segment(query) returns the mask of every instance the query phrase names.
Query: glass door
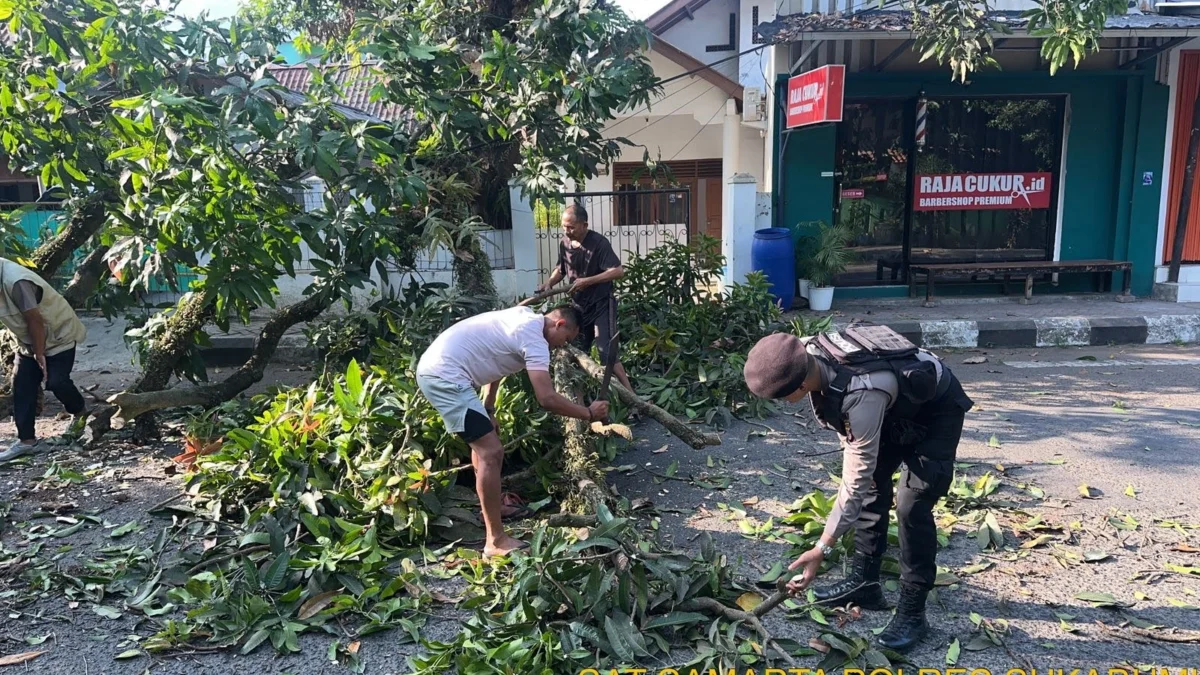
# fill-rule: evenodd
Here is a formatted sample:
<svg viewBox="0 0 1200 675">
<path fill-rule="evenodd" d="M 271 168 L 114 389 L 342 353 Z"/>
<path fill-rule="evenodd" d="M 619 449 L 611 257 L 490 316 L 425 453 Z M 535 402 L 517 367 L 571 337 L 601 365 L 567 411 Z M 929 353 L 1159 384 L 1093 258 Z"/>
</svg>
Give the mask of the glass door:
<svg viewBox="0 0 1200 675">
<path fill-rule="evenodd" d="M 1053 252 L 1065 101 L 1061 96 L 1044 98 L 932 99 L 927 102 L 928 141 L 916 150 L 910 261 L 934 263 L 1035 261 L 1051 259 Z"/>
<path fill-rule="evenodd" d="M 847 286 L 901 283 L 904 268 L 905 226 L 908 198 L 908 148 L 911 138 L 913 101 L 902 99 L 848 102 L 845 106 L 843 122 L 839 124 L 834 217 L 835 222 L 849 231 L 852 263 L 834 282 L 839 286 Z"/>
</svg>

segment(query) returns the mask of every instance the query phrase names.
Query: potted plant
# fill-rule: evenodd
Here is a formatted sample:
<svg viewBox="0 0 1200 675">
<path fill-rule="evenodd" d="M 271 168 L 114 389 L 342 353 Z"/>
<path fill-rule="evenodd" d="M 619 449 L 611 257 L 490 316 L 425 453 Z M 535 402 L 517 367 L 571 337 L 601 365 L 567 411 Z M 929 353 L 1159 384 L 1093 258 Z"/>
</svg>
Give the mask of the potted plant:
<svg viewBox="0 0 1200 675">
<path fill-rule="evenodd" d="M 831 307 L 834 291 L 833 282 L 837 276 L 844 272 L 849 262 L 848 242 L 851 234 L 846 228 L 839 226 L 832 227 L 822 224 L 815 238 L 807 273 L 810 279 L 809 298 L 810 308 L 816 311 L 827 311 Z"/>
<path fill-rule="evenodd" d="M 811 260 L 812 252 L 815 247 L 815 239 L 810 232 L 815 223 L 802 222 L 792 227 L 795 256 L 795 270 L 797 278 L 797 295 L 807 300 L 809 296 L 809 290 L 811 283 L 808 270 Z M 823 223 L 817 223 L 818 227 Z"/>
</svg>

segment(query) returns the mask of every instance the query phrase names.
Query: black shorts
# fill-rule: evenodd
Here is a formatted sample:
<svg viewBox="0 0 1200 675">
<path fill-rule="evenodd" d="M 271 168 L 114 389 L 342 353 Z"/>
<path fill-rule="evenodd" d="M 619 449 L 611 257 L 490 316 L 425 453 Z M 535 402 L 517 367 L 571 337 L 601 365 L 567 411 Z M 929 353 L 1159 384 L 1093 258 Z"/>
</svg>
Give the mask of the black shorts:
<svg viewBox="0 0 1200 675">
<path fill-rule="evenodd" d="M 611 305 L 610 300 L 606 299 L 590 308 L 579 308 L 582 317 L 577 344 L 585 353 L 590 353 L 592 345 L 596 344 L 600 357 L 601 363 L 607 363 L 609 347 L 611 343 L 612 333 L 612 323 L 610 319 Z"/>
<path fill-rule="evenodd" d="M 490 418 L 473 409 L 468 409 L 464 418 L 464 431 L 458 433 L 457 435 L 467 443 L 471 443 L 480 439 L 494 431 L 494 427 Z"/>
</svg>

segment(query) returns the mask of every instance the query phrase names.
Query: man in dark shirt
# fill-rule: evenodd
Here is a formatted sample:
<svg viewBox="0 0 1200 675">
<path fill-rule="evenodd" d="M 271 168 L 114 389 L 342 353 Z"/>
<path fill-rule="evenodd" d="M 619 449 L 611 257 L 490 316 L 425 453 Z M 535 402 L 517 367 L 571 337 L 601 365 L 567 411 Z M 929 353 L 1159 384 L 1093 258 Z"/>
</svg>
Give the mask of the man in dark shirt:
<svg viewBox="0 0 1200 675">
<path fill-rule="evenodd" d="M 612 336 L 610 326 L 614 324 L 616 317 L 610 317 L 614 280 L 620 278 L 624 272 L 621 262 L 607 239 L 602 235 L 589 229 L 588 214 L 582 205 L 573 203 L 565 207 L 561 221 L 565 237 L 560 241 L 558 265 L 547 281 L 538 288 L 539 292 L 554 286 L 565 277 L 572 283 L 570 293 L 583 318 L 579 334 L 580 347 L 588 352 L 595 340 L 597 345 L 602 361 L 607 363 L 608 351 Z M 622 365 L 618 360 L 613 373 L 628 390 L 634 390 Z"/>
</svg>

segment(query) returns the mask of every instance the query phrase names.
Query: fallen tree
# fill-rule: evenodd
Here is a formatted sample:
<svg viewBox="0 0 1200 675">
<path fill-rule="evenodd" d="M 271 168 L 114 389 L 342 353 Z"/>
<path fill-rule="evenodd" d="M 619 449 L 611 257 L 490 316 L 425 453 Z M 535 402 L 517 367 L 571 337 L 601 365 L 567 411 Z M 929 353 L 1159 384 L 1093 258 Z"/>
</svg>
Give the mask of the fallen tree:
<svg viewBox="0 0 1200 675">
<path fill-rule="evenodd" d="M 250 358 L 218 384 L 190 387 L 178 387 L 170 390 L 142 392 L 132 391 L 121 392 L 107 399 L 116 407 L 115 415 L 126 420 L 135 419 L 146 413 L 169 408 L 200 406 L 210 408 L 235 397 L 263 379 L 266 367 L 284 334 L 295 325 L 315 320 L 331 303 L 329 298 L 316 295 L 311 295 L 303 300 L 275 311 L 256 338 Z"/>
</svg>

